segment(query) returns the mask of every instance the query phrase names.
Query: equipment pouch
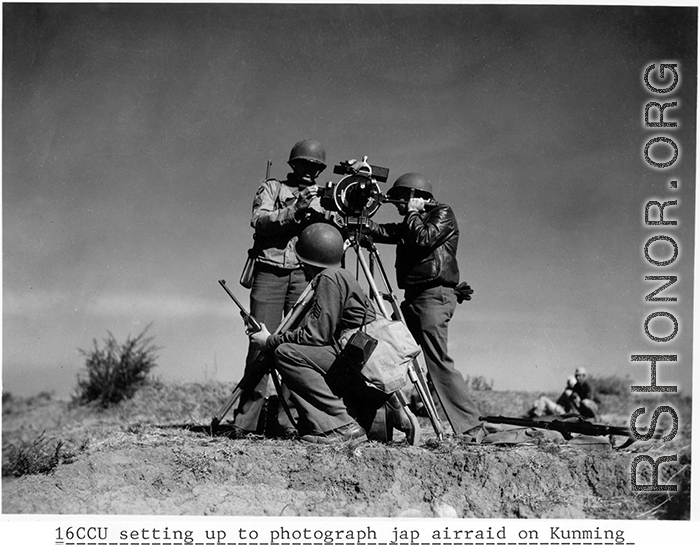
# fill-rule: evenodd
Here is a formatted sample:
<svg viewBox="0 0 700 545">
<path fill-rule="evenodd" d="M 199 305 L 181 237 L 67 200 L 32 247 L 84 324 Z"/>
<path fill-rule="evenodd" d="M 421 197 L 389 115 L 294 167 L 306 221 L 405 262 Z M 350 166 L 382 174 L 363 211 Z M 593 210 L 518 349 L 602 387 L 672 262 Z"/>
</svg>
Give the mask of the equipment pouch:
<svg viewBox="0 0 700 545">
<path fill-rule="evenodd" d="M 356 370 L 360 372 L 374 351 L 377 345 L 377 340 L 367 334 L 361 330 L 357 330 L 347 341 L 343 349 L 341 354 L 345 362 Z"/>
<path fill-rule="evenodd" d="M 376 346 L 360 371 L 368 384 L 387 394 L 391 394 L 402 388 L 408 380 L 408 366 L 421 352 L 420 348 L 416 343 L 406 325 L 400 321 L 394 321 L 381 317 L 379 317 L 372 322 L 364 326 L 364 333 L 361 329 L 358 333 L 369 336 L 377 342 Z"/>
<path fill-rule="evenodd" d="M 244 288 L 249 289 L 252 287 L 254 275 L 254 267 L 257 255 L 257 251 L 254 246 L 253 248 L 249 249 L 247 258 L 243 268 L 239 282 Z"/>
</svg>

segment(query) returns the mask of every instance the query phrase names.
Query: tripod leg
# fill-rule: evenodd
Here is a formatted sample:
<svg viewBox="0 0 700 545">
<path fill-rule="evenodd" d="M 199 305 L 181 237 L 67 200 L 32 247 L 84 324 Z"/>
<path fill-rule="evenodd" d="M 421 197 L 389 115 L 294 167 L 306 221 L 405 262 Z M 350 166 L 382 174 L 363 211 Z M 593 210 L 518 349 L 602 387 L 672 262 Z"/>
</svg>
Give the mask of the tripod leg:
<svg viewBox="0 0 700 545">
<path fill-rule="evenodd" d="M 414 385 L 428 413 L 429 419 L 440 441 L 443 436 L 442 425 L 438 415 L 436 406 L 428 388 L 427 381 L 416 359 L 409 366 L 409 378 Z M 405 324 L 405 320 L 396 299 L 375 245 L 370 242 L 370 256 L 373 257 L 373 262 L 377 263 L 387 292 L 386 299 L 390 301 L 394 315 Z M 374 299 L 377 306 L 385 318 L 391 318 L 383 303 L 382 297 L 378 290 L 372 274 L 361 252 L 359 245 L 355 245 L 358 261 L 362 268 L 370 288 L 370 294 Z"/>
<path fill-rule="evenodd" d="M 439 441 L 443 439 L 443 433 L 442 424 L 438 414 L 437 409 L 430 394 L 427 383 L 417 361 L 415 359 L 410 366 L 408 371 L 410 379 L 417 391 L 421 399 L 428 414 L 429 419 Z"/>
</svg>

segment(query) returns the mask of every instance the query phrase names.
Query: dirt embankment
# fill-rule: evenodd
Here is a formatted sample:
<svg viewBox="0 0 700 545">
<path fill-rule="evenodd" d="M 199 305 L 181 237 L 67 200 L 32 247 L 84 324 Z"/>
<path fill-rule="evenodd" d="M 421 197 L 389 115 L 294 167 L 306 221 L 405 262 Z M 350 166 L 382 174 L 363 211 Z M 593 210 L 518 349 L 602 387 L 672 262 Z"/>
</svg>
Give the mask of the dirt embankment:
<svg viewBox="0 0 700 545">
<path fill-rule="evenodd" d="M 294 440 L 248 438 L 235 440 L 207 433 L 207 425 L 228 389 L 221 385 L 189 385 L 145 390 L 123 406 L 104 412 L 71 407 L 50 397 L 3 407 L 3 465 L 6 469 L 11 450 L 39 435 L 64 442 L 58 466 L 48 474 L 3 477 L 3 512 L 8 513 L 310 516 L 418 517 L 541 518 L 688 518 L 689 489 L 666 497 L 634 493 L 630 481 L 631 460 L 640 450 L 669 449 L 653 441 L 620 452 L 607 446 L 573 446 L 555 432 L 536 433 L 531 445 L 469 445 L 454 437 L 437 442 L 425 422 L 426 439 L 418 447 L 409 447 L 398 432 L 394 444 L 370 443 L 333 446 L 310 445 Z M 685 445 L 676 444 L 680 462 L 670 468 L 684 484 L 690 477 L 689 434 Z M 511 407 L 514 393 L 475 392 L 483 409 L 501 400 Z M 488 414 L 500 414 L 493 406 Z"/>
</svg>

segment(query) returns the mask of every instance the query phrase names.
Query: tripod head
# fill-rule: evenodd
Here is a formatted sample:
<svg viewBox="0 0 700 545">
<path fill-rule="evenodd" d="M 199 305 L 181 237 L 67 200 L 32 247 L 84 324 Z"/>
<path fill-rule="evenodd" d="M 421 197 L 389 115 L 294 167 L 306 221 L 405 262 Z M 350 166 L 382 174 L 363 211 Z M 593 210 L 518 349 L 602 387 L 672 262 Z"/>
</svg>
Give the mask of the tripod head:
<svg viewBox="0 0 700 545">
<path fill-rule="evenodd" d="M 361 247 L 370 251 L 370 255 L 379 255 L 374 244 L 372 235 L 369 230 L 369 217 L 364 215 L 359 216 L 349 216 L 345 218 L 346 222 L 345 235 L 348 247 L 352 247 L 359 251 Z"/>
</svg>

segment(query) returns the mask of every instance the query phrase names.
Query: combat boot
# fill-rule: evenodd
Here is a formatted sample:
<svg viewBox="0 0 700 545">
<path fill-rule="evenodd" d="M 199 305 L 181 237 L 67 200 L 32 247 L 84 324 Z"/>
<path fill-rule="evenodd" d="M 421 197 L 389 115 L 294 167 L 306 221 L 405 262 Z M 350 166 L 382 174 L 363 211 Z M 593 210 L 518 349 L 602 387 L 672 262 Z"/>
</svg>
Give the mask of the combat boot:
<svg viewBox="0 0 700 545">
<path fill-rule="evenodd" d="M 392 395 L 386 404 L 388 410 L 387 413 L 389 423 L 393 428 L 403 432 L 406 436 L 407 441 L 411 446 L 415 446 L 419 445 L 421 437 L 421 429 L 417 417 L 411 411 L 407 405 L 403 405 L 396 395 Z"/>
</svg>

